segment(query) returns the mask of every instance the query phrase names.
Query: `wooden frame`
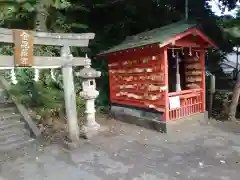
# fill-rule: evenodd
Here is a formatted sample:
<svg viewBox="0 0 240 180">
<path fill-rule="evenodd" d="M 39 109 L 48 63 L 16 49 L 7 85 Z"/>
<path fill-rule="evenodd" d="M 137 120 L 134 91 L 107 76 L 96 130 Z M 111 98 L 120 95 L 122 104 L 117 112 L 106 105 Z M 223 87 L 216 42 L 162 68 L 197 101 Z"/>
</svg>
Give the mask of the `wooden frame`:
<svg viewBox="0 0 240 180">
<path fill-rule="evenodd" d="M 206 103 L 206 88 L 205 73 L 205 54 L 204 49 L 201 49 L 200 52 L 200 60 L 202 72 L 202 81 L 201 88 L 203 89 L 202 94 L 202 112 L 204 112 L 206 108 L 205 109 Z"/>
<path fill-rule="evenodd" d="M 61 68 L 61 67 L 66 65 L 73 66 L 84 66 L 87 64 L 91 64 L 91 60 L 89 58 L 79 57 L 73 57 L 71 61 L 67 61 L 62 57 L 52 57 L 38 56 L 34 56 L 33 59 L 33 68 L 43 69 L 50 68 Z M 0 55 L 0 69 L 12 69 L 15 65 L 14 60 L 14 56 L 10 56 Z"/>
<path fill-rule="evenodd" d="M 197 50 L 198 54 L 200 53 L 199 60 L 190 62 L 191 63 L 187 65 L 185 64 L 185 68 L 187 67 L 186 66 L 191 65 L 191 67 L 187 72 L 188 73 L 192 71 L 195 72 L 197 71 L 202 73 L 198 74 L 190 75 L 191 79 L 193 77 L 197 77 L 201 79 L 200 82 L 193 82 L 199 84 L 199 88 L 195 88 L 187 90 L 182 90 L 178 92 L 168 92 L 168 97 L 173 97 L 178 96 L 180 100 L 180 108 L 169 110 L 169 120 L 173 120 L 198 113 L 206 111 L 205 110 L 205 68 L 204 61 L 205 61 L 204 57 L 204 53 L 205 53 L 203 48 L 199 49 L 201 50 Z M 190 56 L 187 57 L 195 58 L 198 57 L 194 54 Z M 200 65 L 199 70 L 194 64 L 196 63 Z M 189 79 L 189 75 L 185 75 L 187 79 L 188 77 Z M 189 61 L 184 62 L 187 63 L 189 63 Z M 186 72 L 187 69 L 185 69 L 185 72 Z M 185 58 L 187 58 L 186 55 Z"/>
<path fill-rule="evenodd" d="M 94 33 L 84 33 L 80 34 L 68 33 L 53 33 L 41 32 L 29 31 L 33 36 L 33 40 L 34 38 L 33 44 L 45 45 L 62 46 L 66 45 L 71 46 L 81 47 L 88 46 L 89 42 L 90 39 L 94 39 L 95 35 Z M 13 43 L 14 41 L 13 34 L 14 30 L 8 29 L 0 28 L 0 36 L 1 42 L 9 43 Z"/>
<path fill-rule="evenodd" d="M 192 35 L 201 37 L 208 45 L 215 48 L 217 47 L 215 43 L 209 39 L 209 38 L 196 28 L 192 28 L 190 29 L 185 32 L 179 34 L 173 37 L 161 44 L 160 43 L 160 47 L 163 47 L 173 43 L 187 36 L 192 34 Z M 206 46 L 205 48 L 207 48 Z"/>
<path fill-rule="evenodd" d="M 89 43 L 89 40 L 94 38 L 96 34 L 92 33 L 74 34 L 70 33 L 66 34 L 62 33 L 49 33 L 43 32 L 25 31 L 32 34 L 33 38 L 33 44 L 44 45 L 64 46 L 68 46 L 87 47 Z M 71 57 L 71 59 L 66 61 L 66 57 L 52 57 L 34 56 L 33 61 L 31 65 L 32 67 L 41 68 L 58 68 L 65 65 L 69 65 L 82 66 L 86 65 L 90 63 L 90 60 L 85 58 Z M 16 30 L 6 29 L 0 28 L 0 41 L 4 43 L 14 43 L 14 32 L 19 31 L 23 31 L 24 33 L 24 30 Z M 10 69 L 15 66 L 13 56 L 6 56 L 0 55 L 0 68 L 3 69 Z"/>
<path fill-rule="evenodd" d="M 111 103 L 126 105 L 143 108 L 154 109 L 158 111 L 163 113 L 163 120 L 165 121 L 174 120 L 183 117 L 191 115 L 197 113 L 205 111 L 205 91 L 205 54 L 204 49 L 210 46 L 215 47 L 217 46 L 214 43 L 200 31 L 196 28 L 192 28 L 184 32 L 179 34 L 169 39 L 161 44 L 154 44 L 148 45 L 141 47 L 133 48 L 116 52 L 105 54 L 100 55 L 103 56 L 107 56 L 109 61 L 109 67 L 110 95 Z M 114 89 L 115 86 L 118 86 L 125 82 L 117 79 L 114 79 L 113 74 L 114 69 L 115 68 L 111 67 L 111 63 L 121 63 L 125 61 L 132 60 L 139 60 L 155 56 L 157 57 L 157 61 L 163 66 L 164 79 L 164 85 L 167 86 L 169 82 L 168 77 L 168 55 L 167 50 L 170 45 L 199 49 L 200 54 L 199 57 L 200 57 L 201 81 L 199 88 L 192 89 L 188 90 L 184 90 L 177 92 L 169 92 L 167 87 L 162 98 L 164 106 L 160 103 L 161 98 L 154 103 L 148 107 L 144 103 L 140 103 L 142 100 L 130 100 L 128 97 L 127 99 L 121 98 L 115 98 L 116 91 Z M 180 102 L 181 107 L 177 109 L 169 109 L 169 98 L 174 96 L 179 96 Z M 128 90 L 128 92 L 139 94 L 139 90 L 138 89 L 141 81 L 131 81 L 135 84 L 139 83 L 137 88 L 134 90 Z M 115 69 L 121 70 L 127 72 L 129 68 L 126 66 L 121 65 Z M 148 66 L 135 65 L 131 68 L 147 68 Z M 148 76 L 147 72 L 142 72 L 142 76 Z M 129 77 L 131 75 L 126 73 L 125 76 Z M 158 66 L 157 63 L 152 67 Z M 149 103 L 147 100 L 143 100 L 146 101 L 149 106 Z M 120 72 L 119 70 L 114 73 Z M 193 36 L 196 39 L 192 39 Z M 148 81 L 143 83 L 149 83 Z"/>
<path fill-rule="evenodd" d="M 132 85 L 127 82 L 126 77 L 128 77 L 135 76 L 136 80 L 134 80 L 134 83 L 137 84 L 145 83 L 148 81 L 144 80 L 140 80 L 139 78 L 146 75 L 151 76 L 149 75 L 156 72 L 156 76 L 162 77 L 164 76 L 164 72 L 163 71 L 162 73 L 160 69 L 156 69 L 153 73 L 148 72 L 124 74 L 124 73 L 120 75 L 117 76 L 121 76 L 117 79 L 114 76 L 114 71 L 118 71 L 119 69 L 123 69 L 127 71 L 133 68 L 135 66 L 127 65 L 123 65 L 121 62 L 123 62 L 124 63 L 129 59 L 129 63 L 131 63 L 130 61 L 137 61 L 141 63 L 137 65 L 136 64 L 136 68 L 142 69 L 146 68 L 157 67 L 161 65 L 163 60 L 162 56 L 158 56 L 159 54 L 159 47 L 157 44 L 147 47 L 146 47 L 143 52 L 141 48 L 135 51 L 137 53 L 127 53 L 124 57 L 119 55 L 113 55 L 109 60 L 108 67 L 109 65 L 109 69 L 110 91 L 110 99 L 112 103 L 124 104 L 124 100 L 126 104 L 126 98 L 124 98 L 116 97 L 116 90 L 115 90 L 118 85 L 119 84 Z M 132 99 L 127 101 L 127 105 L 135 106 L 145 108 L 150 108 L 157 109 L 162 112 L 166 111 L 165 110 L 164 105 L 165 105 L 164 101 L 155 100 L 146 100 L 148 99 L 142 100 L 136 100 Z M 145 96 L 145 90 L 141 89 L 128 89 L 129 94 L 137 94 L 137 96 L 141 96 L 141 97 Z M 159 86 L 164 86 L 164 83 L 156 82 L 151 81 L 154 84 Z M 151 61 L 151 64 L 143 64 L 144 58 L 147 58 L 150 63 Z M 113 67 L 113 64 L 118 60 L 122 60 L 118 63 L 118 67 Z M 151 60 L 152 56 L 152 54 L 156 55 L 156 60 Z M 154 97 L 154 92 L 153 95 Z"/>
<path fill-rule="evenodd" d="M 168 58 L 167 51 L 167 47 L 164 47 L 163 49 L 163 53 L 164 69 L 165 78 L 164 81 L 167 86 L 169 82 L 168 81 Z M 168 87 L 165 92 L 165 110 L 164 117 L 164 121 L 168 121 L 169 119 L 169 100 L 168 91 Z"/>
<path fill-rule="evenodd" d="M 147 68 L 148 66 L 153 67 L 161 65 L 163 67 L 164 81 L 164 85 L 168 86 L 169 81 L 168 80 L 168 46 L 161 48 L 157 45 L 153 45 L 151 46 L 147 46 L 146 49 L 142 48 L 137 48 L 133 50 L 128 51 L 124 56 L 120 55 L 122 53 L 113 54 L 109 60 L 109 70 L 110 92 L 110 99 L 112 103 L 119 104 L 127 105 L 135 107 L 154 109 L 155 110 L 163 113 L 163 120 L 166 121 L 172 120 L 189 115 L 199 112 L 205 112 L 205 81 L 204 58 L 204 49 L 201 49 L 200 53 L 201 73 L 202 80 L 200 89 L 196 89 L 184 90 L 177 92 L 169 92 L 168 88 L 165 89 L 164 94 L 159 100 L 151 103 L 147 100 L 143 100 L 147 103 L 141 103 L 141 100 L 136 100 L 127 98 L 118 98 L 114 97 L 116 93 L 115 86 L 118 86 L 125 82 L 118 79 L 113 79 L 113 72 L 116 71 L 117 75 L 123 76 L 123 75 L 118 74 L 118 70 L 128 71 L 129 67 L 128 65 L 123 65 L 121 64 L 130 59 L 131 60 L 140 60 L 148 58 L 155 56 L 158 63 L 151 65 L 152 62 L 148 63 L 148 65 L 142 66 L 143 65 L 130 66 L 132 68 Z M 174 96 L 179 96 L 181 103 L 181 108 L 177 109 L 169 110 L 169 98 Z M 131 91 L 128 88 L 127 92 L 132 93 L 139 94 L 140 92 L 139 87 Z M 112 68 L 112 65 L 117 62 L 119 64 L 114 66 L 117 66 Z M 142 72 L 142 76 L 147 76 L 146 72 Z M 130 81 L 133 83 L 140 83 L 140 81 Z M 125 74 L 124 76 L 129 77 L 132 75 L 130 74 Z M 162 98 L 164 101 L 160 102 Z M 149 83 L 148 81 L 143 83 Z"/>
<path fill-rule="evenodd" d="M 89 43 L 89 40 L 94 38 L 95 34 L 93 33 L 74 34 L 54 33 L 39 32 L 20 30 L 16 30 L 6 29 L 0 28 L 0 42 L 5 43 L 15 43 L 16 48 L 15 51 L 15 56 L 0 56 L 0 69 L 11 69 L 17 66 L 25 67 L 42 68 L 62 68 L 63 80 L 64 88 L 65 106 L 67 117 L 67 121 L 69 133 L 69 137 L 73 143 L 74 142 L 79 140 L 79 130 L 77 114 L 76 105 L 76 98 L 73 80 L 73 73 L 72 66 L 85 66 L 89 67 L 91 64 L 91 60 L 88 58 L 77 57 L 73 57 L 70 50 L 70 46 L 87 47 Z M 51 57 L 33 56 L 33 44 L 44 45 L 61 46 L 61 57 Z M 19 61 L 20 55 L 19 49 L 22 49 L 21 45 L 24 45 L 24 58 L 30 58 L 23 63 Z M 18 42 L 19 38 L 22 38 L 19 33 L 23 33 L 29 36 L 30 34 L 30 39 L 25 38 L 23 43 Z"/>
</svg>

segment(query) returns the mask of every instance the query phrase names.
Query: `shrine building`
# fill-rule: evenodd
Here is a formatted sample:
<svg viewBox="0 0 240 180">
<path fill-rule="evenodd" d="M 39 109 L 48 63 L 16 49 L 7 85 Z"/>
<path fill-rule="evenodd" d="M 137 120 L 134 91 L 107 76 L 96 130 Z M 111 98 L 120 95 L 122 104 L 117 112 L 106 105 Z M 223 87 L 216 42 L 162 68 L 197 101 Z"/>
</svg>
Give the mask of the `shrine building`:
<svg viewBox="0 0 240 180">
<path fill-rule="evenodd" d="M 206 90 L 205 81 L 205 52 L 207 48 L 216 48 L 215 43 L 208 38 L 200 29 L 196 24 L 192 24 L 185 21 L 181 21 L 176 23 L 141 33 L 127 38 L 120 44 L 110 49 L 99 54 L 97 58 L 107 59 L 109 71 L 109 75 L 111 110 L 116 119 L 122 120 L 126 122 L 133 123 L 141 125 L 165 132 L 169 123 L 175 121 L 197 115 L 204 115 L 206 98 L 205 95 Z"/>
</svg>

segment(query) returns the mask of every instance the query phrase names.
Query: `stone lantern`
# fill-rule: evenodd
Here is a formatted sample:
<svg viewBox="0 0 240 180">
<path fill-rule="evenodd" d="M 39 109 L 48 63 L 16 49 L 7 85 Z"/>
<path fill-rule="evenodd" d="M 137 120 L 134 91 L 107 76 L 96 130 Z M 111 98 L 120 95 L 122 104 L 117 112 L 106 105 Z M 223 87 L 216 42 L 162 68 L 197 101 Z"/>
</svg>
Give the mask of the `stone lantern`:
<svg viewBox="0 0 240 180">
<path fill-rule="evenodd" d="M 100 126 L 95 120 L 95 111 L 96 113 L 95 106 L 95 100 L 99 94 L 99 93 L 96 89 L 96 85 L 95 78 L 96 78 L 101 76 L 101 72 L 94 69 L 90 67 L 90 65 L 86 66 L 82 69 L 76 75 L 82 78 L 82 92 L 81 90 L 80 95 L 85 101 L 86 99 L 86 109 L 85 114 L 86 112 L 86 118 L 87 122 L 86 123 L 83 127 L 83 131 L 86 136 L 90 136 L 99 130 Z"/>
</svg>

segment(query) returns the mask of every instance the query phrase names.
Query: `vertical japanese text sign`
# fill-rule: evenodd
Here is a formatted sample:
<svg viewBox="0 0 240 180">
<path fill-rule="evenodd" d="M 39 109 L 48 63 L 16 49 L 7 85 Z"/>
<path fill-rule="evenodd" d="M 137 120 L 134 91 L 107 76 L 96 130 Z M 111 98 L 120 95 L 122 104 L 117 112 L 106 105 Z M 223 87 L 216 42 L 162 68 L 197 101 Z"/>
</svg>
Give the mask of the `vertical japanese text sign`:
<svg viewBox="0 0 240 180">
<path fill-rule="evenodd" d="M 13 30 L 14 41 L 15 49 L 15 56 L 14 54 L 15 60 L 15 66 L 27 67 L 32 66 L 33 62 L 33 39 L 32 35 L 30 31 L 20 30 Z"/>
</svg>

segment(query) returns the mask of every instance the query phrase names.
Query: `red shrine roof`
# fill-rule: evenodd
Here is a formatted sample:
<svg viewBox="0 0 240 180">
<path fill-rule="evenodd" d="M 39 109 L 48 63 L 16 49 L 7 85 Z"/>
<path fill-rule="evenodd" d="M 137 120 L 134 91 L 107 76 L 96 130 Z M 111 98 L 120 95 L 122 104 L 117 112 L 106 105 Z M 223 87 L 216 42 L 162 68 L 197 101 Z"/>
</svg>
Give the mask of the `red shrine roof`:
<svg viewBox="0 0 240 180">
<path fill-rule="evenodd" d="M 183 21 L 179 21 L 179 22 L 168 25 L 148 31 L 137 34 L 126 38 L 121 44 L 117 45 L 110 49 L 99 54 L 100 55 L 108 54 L 111 53 L 124 50 L 140 47 L 148 45 L 153 44 L 159 43 L 160 47 L 166 46 L 174 41 L 181 39 L 186 36 L 192 34 L 200 36 L 202 39 L 210 45 L 214 47 L 216 47 L 216 46 L 213 41 L 212 41 L 198 29 L 197 25 L 189 22 L 185 20 Z"/>
</svg>

